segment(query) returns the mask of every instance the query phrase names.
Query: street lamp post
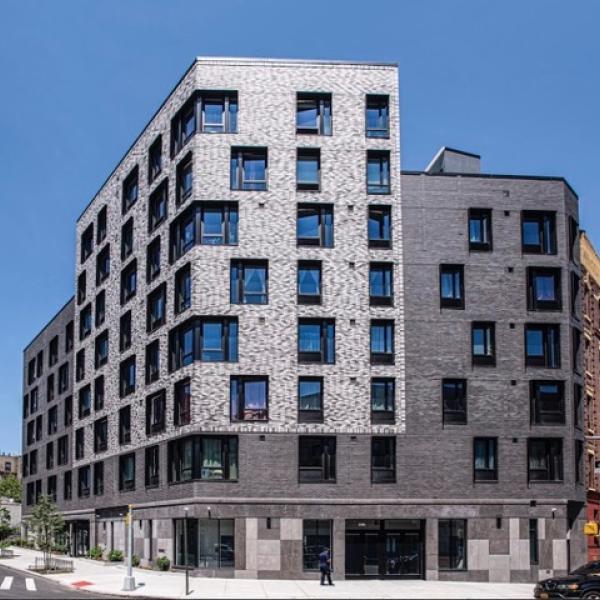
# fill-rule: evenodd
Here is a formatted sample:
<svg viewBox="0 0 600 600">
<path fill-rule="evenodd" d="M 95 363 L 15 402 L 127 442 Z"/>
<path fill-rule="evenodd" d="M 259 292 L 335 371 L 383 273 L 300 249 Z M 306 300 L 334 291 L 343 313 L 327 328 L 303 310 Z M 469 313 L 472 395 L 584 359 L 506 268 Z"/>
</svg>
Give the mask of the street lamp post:
<svg viewBox="0 0 600 600">
<path fill-rule="evenodd" d="M 185 574 L 185 596 L 189 595 L 189 574 L 188 551 L 188 507 L 185 507 L 184 510 L 185 515 L 184 522 L 184 552 Z"/>
<path fill-rule="evenodd" d="M 123 591 L 133 591 L 136 589 L 135 580 L 133 576 L 132 569 L 133 539 L 132 504 L 128 505 L 128 512 L 125 518 L 125 522 L 127 530 L 127 574 L 124 579 L 123 587 Z"/>
</svg>

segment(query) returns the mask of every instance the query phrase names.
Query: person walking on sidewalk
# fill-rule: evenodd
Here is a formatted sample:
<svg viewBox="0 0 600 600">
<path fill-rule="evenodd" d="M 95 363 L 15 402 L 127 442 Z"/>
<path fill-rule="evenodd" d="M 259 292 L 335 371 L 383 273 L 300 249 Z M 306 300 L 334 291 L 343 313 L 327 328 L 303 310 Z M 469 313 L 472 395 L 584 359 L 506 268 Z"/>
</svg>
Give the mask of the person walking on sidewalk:
<svg viewBox="0 0 600 600">
<path fill-rule="evenodd" d="M 320 585 L 325 585 L 325 577 L 327 577 L 328 583 L 329 585 L 333 585 L 331 578 L 331 559 L 330 552 L 328 548 L 324 547 L 322 552 L 319 555 L 320 582 Z"/>
</svg>

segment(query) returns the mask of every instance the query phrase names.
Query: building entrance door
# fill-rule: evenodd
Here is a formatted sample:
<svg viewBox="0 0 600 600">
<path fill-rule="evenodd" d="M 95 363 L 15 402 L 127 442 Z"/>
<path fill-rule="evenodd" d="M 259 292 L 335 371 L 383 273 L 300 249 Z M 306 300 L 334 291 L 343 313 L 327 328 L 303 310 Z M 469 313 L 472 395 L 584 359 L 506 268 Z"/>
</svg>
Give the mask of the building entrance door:
<svg viewBox="0 0 600 600">
<path fill-rule="evenodd" d="M 347 520 L 346 525 L 346 578 L 424 578 L 423 548 L 424 534 L 424 520 Z"/>
</svg>

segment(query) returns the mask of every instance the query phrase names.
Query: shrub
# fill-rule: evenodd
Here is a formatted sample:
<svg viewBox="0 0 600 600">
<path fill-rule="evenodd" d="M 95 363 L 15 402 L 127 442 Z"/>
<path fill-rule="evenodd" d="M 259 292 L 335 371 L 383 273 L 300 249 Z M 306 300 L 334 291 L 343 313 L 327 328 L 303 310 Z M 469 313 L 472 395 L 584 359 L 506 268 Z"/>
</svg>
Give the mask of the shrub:
<svg viewBox="0 0 600 600">
<path fill-rule="evenodd" d="M 96 560 L 101 560 L 103 556 L 103 551 L 101 547 L 97 545 L 90 549 L 89 554 L 90 558 Z"/>
<path fill-rule="evenodd" d="M 140 563 L 140 557 L 136 555 L 133 555 L 132 558 L 132 566 L 135 567 L 139 567 Z"/>
<path fill-rule="evenodd" d="M 123 560 L 123 552 L 120 550 L 111 550 L 108 556 L 108 560 L 114 562 L 119 562 Z"/>
<path fill-rule="evenodd" d="M 168 571 L 170 567 L 170 560 L 165 556 L 159 556 L 156 560 L 156 565 L 159 570 L 164 571 Z"/>
</svg>

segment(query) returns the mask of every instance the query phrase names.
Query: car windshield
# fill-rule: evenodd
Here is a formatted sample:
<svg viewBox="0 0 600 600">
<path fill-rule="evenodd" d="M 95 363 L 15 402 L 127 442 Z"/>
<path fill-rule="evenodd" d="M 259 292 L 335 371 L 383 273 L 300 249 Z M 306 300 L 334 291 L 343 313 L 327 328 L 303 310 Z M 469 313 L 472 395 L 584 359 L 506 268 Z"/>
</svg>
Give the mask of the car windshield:
<svg viewBox="0 0 600 600">
<path fill-rule="evenodd" d="M 600 573 L 600 562 L 594 561 L 595 562 L 590 562 L 570 572 L 575 575 L 583 575 L 587 574 L 596 573 L 596 572 Z"/>
</svg>

